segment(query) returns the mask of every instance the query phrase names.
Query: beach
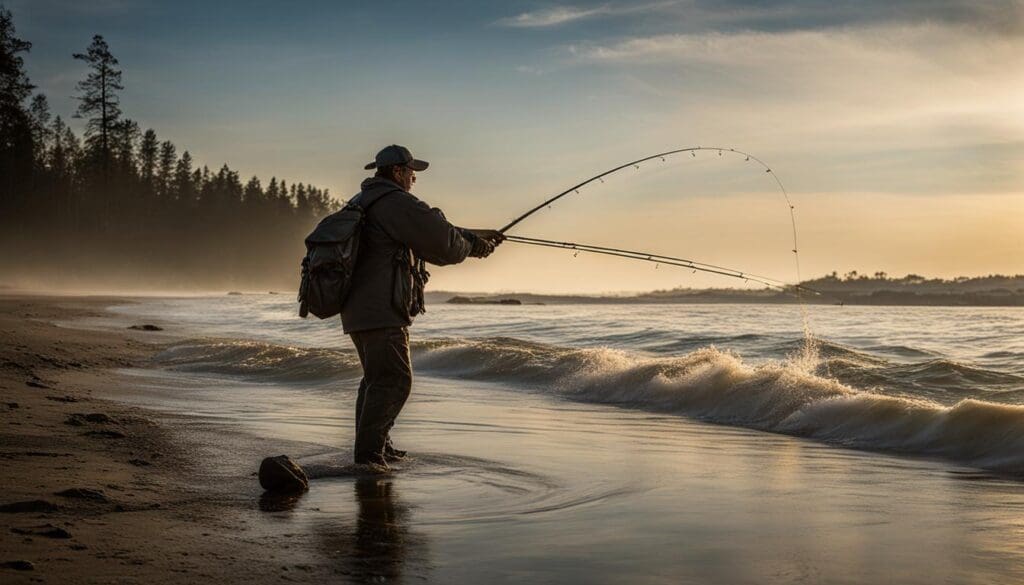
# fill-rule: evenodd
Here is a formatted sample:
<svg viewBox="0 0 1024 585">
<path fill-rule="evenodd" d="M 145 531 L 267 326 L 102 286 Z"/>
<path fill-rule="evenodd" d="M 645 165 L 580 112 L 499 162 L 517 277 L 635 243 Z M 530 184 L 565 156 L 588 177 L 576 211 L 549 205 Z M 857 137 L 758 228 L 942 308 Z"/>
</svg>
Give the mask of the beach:
<svg viewBox="0 0 1024 585">
<path fill-rule="evenodd" d="M 385 477 L 350 473 L 351 412 L 360 369 L 336 322 L 300 321 L 284 295 L 177 298 L 42 297 L 5 295 L 0 302 L 3 339 L 3 433 L 5 530 L 0 541 L 4 582 L 274 582 L 281 581 L 501 583 L 1010 583 L 1024 578 L 1024 496 L 1020 439 L 1019 309 L 953 310 L 824 309 L 811 323 L 821 330 L 820 364 L 800 364 L 803 324 L 797 307 L 432 307 L 413 329 L 414 393 L 392 434 L 410 458 Z M 253 475 L 262 457 L 287 453 L 311 473 L 311 491 L 296 498 L 266 498 Z M 128 326 L 155 324 L 161 331 L 128 330 Z"/>
<path fill-rule="evenodd" d="M 109 332 L 58 327 L 52 322 L 99 316 L 115 299 L 107 298 L 6 296 L 0 299 L 3 363 L 0 373 L 3 392 L 2 456 L 5 463 L 2 504 L 4 529 L 0 542 L 4 582 L 85 583 L 133 582 L 144 583 L 269 581 L 268 571 L 287 580 L 286 568 L 301 565 L 304 555 L 289 555 L 289 539 L 277 533 L 256 534 L 246 528 L 258 488 L 249 477 L 221 479 L 209 468 L 218 455 L 166 416 L 158 423 L 149 411 L 100 397 L 120 388 L 130 393 L 123 376 L 113 371 L 145 360 L 155 351 L 153 343 L 140 331 Z M 268 556 L 265 544 L 280 540 L 277 551 Z"/>
</svg>

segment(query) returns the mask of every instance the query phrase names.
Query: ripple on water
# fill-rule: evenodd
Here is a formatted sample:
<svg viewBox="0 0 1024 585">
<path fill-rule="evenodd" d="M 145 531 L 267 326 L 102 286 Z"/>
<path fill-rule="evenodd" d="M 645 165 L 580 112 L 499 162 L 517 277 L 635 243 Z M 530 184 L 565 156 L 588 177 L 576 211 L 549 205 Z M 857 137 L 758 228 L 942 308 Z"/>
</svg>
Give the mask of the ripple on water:
<svg viewBox="0 0 1024 585">
<path fill-rule="evenodd" d="M 390 473 L 375 476 L 383 481 L 394 481 L 400 488 L 406 500 L 415 499 L 416 494 L 448 494 L 441 502 L 431 497 L 431 505 L 417 512 L 418 524 L 470 524 L 504 521 L 514 517 L 556 512 L 593 504 L 634 491 L 627 486 L 588 481 L 585 485 L 564 486 L 545 475 L 511 467 L 501 462 L 479 458 L 436 453 L 419 453 L 393 465 Z M 354 481 L 374 476 L 365 466 L 355 465 L 347 453 L 330 452 L 297 460 L 311 479 L 311 492 L 331 492 Z M 317 506 L 323 509 L 326 502 L 318 502 Z"/>
</svg>

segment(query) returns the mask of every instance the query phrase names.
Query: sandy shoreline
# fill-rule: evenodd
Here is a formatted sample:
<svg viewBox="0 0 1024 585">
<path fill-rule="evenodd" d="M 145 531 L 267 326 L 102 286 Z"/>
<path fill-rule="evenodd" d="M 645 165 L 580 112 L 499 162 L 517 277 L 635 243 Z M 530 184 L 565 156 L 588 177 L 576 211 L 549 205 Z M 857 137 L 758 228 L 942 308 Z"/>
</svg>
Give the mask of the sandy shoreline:
<svg viewBox="0 0 1024 585">
<path fill-rule="evenodd" d="M 251 529 L 251 516 L 259 513 L 260 490 L 254 478 L 217 469 L 217 456 L 210 443 L 167 416 L 97 397 L 131 391 L 131 380 L 113 370 L 143 363 L 162 345 L 145 332 L 86 331 L 55 326 L 51 322 L 102 316 L 104 307 L 126 299 L 5 296 L 0 297 L 0 417 L 0 455 L 6 468 L 0 502 L 4 527 L 0 535 L 0 574 L 4 583 L 43 582 L 59 583 L 266 582 L 294 579 L 305 580 L 329 574 L 325 567 L 310 563 L 310 553 L 288 536 Z M 236 457 L 254 459 L 282 445 L 261 445 L 259 440 L 231 441 L 220 438 Z"/>
</svg>

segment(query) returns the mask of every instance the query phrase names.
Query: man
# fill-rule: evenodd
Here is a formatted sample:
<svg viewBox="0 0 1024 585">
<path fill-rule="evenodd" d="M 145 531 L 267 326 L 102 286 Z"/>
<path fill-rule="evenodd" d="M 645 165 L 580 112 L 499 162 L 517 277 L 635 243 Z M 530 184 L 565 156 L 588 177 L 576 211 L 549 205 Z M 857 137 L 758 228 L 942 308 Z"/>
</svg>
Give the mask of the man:
<svg viewBox="0 0 1024 585">
<path fill-rule="evenodd" d="M 386 470 L 388 461 L 400 459 L 406 454 L 391 445 L 389 433 L 411 390 L 412 376 L 408 332 L 413 317 L 424 311 L 423 291 L 428 275 L 424 263 L 443 265 L 459 263 L 469 257 L 486 258 L 505 237 L 495 230 L 473 230 L 452 226 L 439 209 L 430 207 L 410 193 L 416 180 L 416 172 L 426 170 L 428 163 L 414 158 L 407 148 L 393 144 L 381 150 L 365 169 L 376 169 L 376 175 L 363 181 L 360 193 L 351 200 L 363 206 L 366 218 L 351 287 L 341 313 L 344 332 L 351 336 L 364 371 L 356 402 L 355 462 Z"/>
</svg>

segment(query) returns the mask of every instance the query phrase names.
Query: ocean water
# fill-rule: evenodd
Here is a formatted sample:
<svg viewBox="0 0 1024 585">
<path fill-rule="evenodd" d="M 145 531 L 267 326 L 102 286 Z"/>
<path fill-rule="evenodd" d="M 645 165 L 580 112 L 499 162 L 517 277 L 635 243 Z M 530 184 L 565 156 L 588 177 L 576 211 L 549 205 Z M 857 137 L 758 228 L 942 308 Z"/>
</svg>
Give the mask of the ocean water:
<svg viewBox="0 0 1024 585">
<path fill-rule="evenodd" d="M 337 553 L 369 531 L 386 541 L 368 566 L 361 552 L 335 555 L 340 571 L 373 579 L 454 582 L 738 583 L 1017 582 L 1024 573 L 1024 310 L 1007 308 L 871 307 L 795 306 L 751 305 L 581 305 L 503 306 L 432 305 L 413 327 L 414 392 L 392 435 L 414 455 L 392 475 L 367 482 L 343 473 L 351 438 L 351 416 L 359 365 L 338 321 L 300 320 L 291 298 L 280 294 L 219 297 L 151 299 L 110 308 L 117 324 L 159 321 L 174 338 L 147 368 L 128 371 L 138 382 L 132 401 L 184 415 L 234 434 L 282 441 L 316 478 L 310 492 L 286 517 Z M 252 461 L 237 461 L 240 474 Z"/>
</svg>

